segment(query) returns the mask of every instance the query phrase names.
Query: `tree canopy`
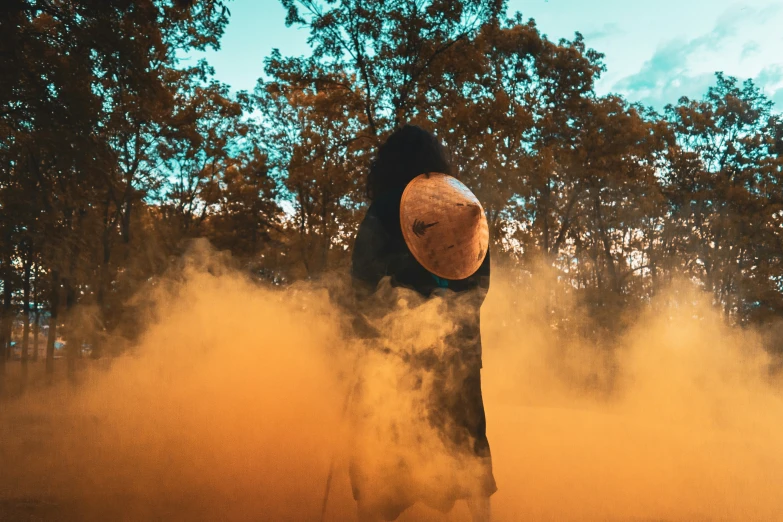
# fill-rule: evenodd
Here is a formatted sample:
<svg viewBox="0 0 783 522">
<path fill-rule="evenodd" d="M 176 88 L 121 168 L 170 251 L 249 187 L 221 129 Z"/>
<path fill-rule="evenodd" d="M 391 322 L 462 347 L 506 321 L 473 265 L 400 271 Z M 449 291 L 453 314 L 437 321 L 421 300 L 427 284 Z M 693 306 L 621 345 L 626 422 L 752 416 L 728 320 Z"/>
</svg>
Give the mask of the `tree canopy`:
<svg viewBox="0 0 783 522">
<path fill-rule="evenodd" d="M 364 177 L 375 149 L 391 131 L 409 122 L 433 130 L 449 149 L 457 175 L 476 192 L 487 210 L 496 261 L 521 274 L 544 262 L 589 310 L 599 328 L 620 328 L 617 315 L 640 306 L 676 277 L 685 276 L 709 291 L 729 322 L 739 325 L 767 324 L 783 314 L 783 120 L 756 85 L 717 73 L 715 83 L 699 101 L 683 98 L 660 113 L 615 95 L 598 96 L 594 85 L 605 69 L 600 52 L 587 47 L 581 35 L 554 43 L 541 34 L 534 21 L 508 14 L 503 0 L 280 0 L 288 15 L 281 23 L 308 28 L 311 53 L 306 56 L 269 55 L 254 92 L 234 92 L 216 79 L 208 62 L 185 67 L 176 59 L 181 53 L 217 47 L 231 14 L 224 0 L 171 1 L 13 0 L 0 9 L 0 275 L 3 287 L 1 342 L 4 363 L 17 319 L 23 317 L 26 348 L 30 322 L 49 317 L 49 355 L 53 354 L 56 326 L 97 355 L 107 352 L 106 336 L 135 336 L 132 296 L 166 269 L 191 238 L 205 237 L 256 276 L 276 284 L 344 269 L 365 204 Z"/>
</svg>

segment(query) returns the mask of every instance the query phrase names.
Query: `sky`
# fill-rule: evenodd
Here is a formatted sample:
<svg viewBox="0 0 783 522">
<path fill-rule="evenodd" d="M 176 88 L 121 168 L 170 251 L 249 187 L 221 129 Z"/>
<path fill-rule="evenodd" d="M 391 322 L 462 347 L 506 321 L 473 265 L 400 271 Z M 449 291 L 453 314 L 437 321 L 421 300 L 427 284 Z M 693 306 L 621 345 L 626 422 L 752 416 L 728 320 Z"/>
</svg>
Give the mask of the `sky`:
<svg viewBox="0 0 783 522">
<path fill-rule="evenodd" d="M 639 101 L 659 109 L 683 96 L 700 99 L 713 82 L 716 70 L 741 79 L 752 78 L 775 103 L 775 111 L 783 111 L 783 5 L 780 0 L 647 0 L 509 0 L 508 13 L 521 12 L 525 18 L 535 19 L 540 31 L 555 41 L 561 38 L 572 38 L 577 30 L 583 34 L 587 45 L 605 54 L 606 71 L 595 88 L 599 94 L 620 93 L 631 101 Z M 231 18 L 219 50 L 205 53 L 219 80 L 230 85 L 235 90 L 252 90 L 263 71 L 263 60 L 277 47 L 284 56 L 309 54 L 306 29 L 284 26 L 285 13 L 278 0 L 232 0 L 229 5 Z"/>
</svg>

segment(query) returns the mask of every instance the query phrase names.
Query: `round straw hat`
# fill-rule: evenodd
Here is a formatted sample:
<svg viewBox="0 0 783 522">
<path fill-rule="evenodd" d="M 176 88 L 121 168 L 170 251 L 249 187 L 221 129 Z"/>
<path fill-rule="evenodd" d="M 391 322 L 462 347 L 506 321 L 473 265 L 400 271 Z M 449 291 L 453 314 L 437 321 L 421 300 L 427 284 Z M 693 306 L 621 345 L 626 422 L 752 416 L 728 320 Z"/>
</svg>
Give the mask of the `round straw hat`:
<svg viewBox="0 0 783 522">
<path fill-rule="evenodd" d="M 489 236 L 487 220 L 479 200 L 465 185 L 453 177 L 438 172 L 419 175 L 409 183 L 402 195 L 400 207 L 400 220 L 404 238 L 412 254 L 421 265 L 436 276 L 451 280 L 460 280 L 472 276 L 481 265 L 486 255 Z"/>
</svg>

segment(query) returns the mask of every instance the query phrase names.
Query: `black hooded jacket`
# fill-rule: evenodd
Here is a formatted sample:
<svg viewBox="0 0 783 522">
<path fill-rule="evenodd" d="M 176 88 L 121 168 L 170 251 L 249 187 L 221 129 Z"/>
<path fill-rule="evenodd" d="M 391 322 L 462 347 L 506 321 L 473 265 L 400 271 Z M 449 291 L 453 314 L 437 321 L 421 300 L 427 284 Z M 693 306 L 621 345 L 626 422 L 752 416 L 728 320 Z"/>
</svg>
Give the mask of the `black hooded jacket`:
<svg viewBox="0 0 783 522">
<path fill-rule="evenodd" d="M 382 279 L 389 276 L 392 287 L 401 287 L 413 290 L 426 299 L 437 292 L 449 302 L 459 303 L 459 328 L 452 340 L 462 354 L 463 363 L 481 364 L 480 309 L 489 288 L 490 256 L 488 252 L 480 268 L 471 277 L 461 280 L 446 280 L 438 278 L 424 268 L 414 257 L 405 243 L 400 224 L 400 202 L 403 189 L 387 192 L 377 197 L 370 206 L 358 232 L 352 256 L 352 277 L 355 293 L 359 306 L 373 295 Z"/>
<path fill-rule="evenodd" d="M 359 229 L 352 257 L 352 275 L 358 309 L 383 313 L 396 305 L 395 295 L 380 290 L 379 282 L 388 277 L 392 287 L 405 288 L 416 292 L 426 299 L 436 293 L 443 298 L 448 310 L 456 310 L 455 331 L 444 340 L 449 349 L 437 356 L 425 348 L 408 362 L 413 370 L 422 369 L 431 373 L 435 380 L 428 401 L 429 422 L 458 453 L 479 457 L 483 471 L 477 486 L 484 496 L 492 495 L 497 489 L 492 471 L 490 448 L 486 433 L 486 421 L 481 388 L 481 358 L 480 309 L 489 286 L 490 261 L 488 252 L 479 270 L 469 278 L 457 281 L 438 279 L 417 262 L 406 245 L 401 231 L 399 209 L 402 190 L 395 190 L 376 197 L 369 209 Z M 415 501 L 414 497 L 390 498 L 387 519 L 391 520 Z M 351 480 L 355 499 L 359 500 L 365 485 L 356 465 L 352 464 Z M 450 493 L 439 508 L 446 512 L 457 498 L 466 498 L 468 494 L 463 491 Z M 466 477 L 463 482 L 470 485 L 477 477 Z"/>
</svg>

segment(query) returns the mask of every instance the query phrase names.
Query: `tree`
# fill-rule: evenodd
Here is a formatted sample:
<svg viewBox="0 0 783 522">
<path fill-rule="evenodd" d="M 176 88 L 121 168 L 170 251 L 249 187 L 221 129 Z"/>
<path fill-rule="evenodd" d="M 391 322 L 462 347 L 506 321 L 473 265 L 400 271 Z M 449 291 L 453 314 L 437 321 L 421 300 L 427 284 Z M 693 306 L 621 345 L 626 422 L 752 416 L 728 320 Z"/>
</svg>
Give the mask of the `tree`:
<svg viewBox="0 0 783 522">
<path fill-rule="evenodd" d="M 740 85 L 736 79 L 717 73 L 716 82 L 701 102 L 682 98 L 677 105 L 667 107 L 667 114 L 676 132 L 678 147 L 673 156 L 673 167 L 665 183 L 673 208 L 672 225 L 678 254 L 683 260 L 684 268 L 701 280 L 706 288 L 712 291 L 729 319 L 738 324 L 768 320 L 782 310 L 781 280 L 782 256 L 780 230 L 783 189 L 781 182 L 783 163 L 775 147 L 775 130 L 779 120 L 770 114 L 772 104 L 750 80 Z"/>
<path fill-rule="evenodd" d="M 277 173 L 282 193 L 293 205 L 294 211 L 289 229 L 295 234 L 291 248 L 301 263 L 307 277 L 315 276 L 333 265 L 330 256 L 332 252 L 346 252 L 346 241 L 353 233 L 362 189 L 361 169 L 367 163 L 370 140 L 364 139 L 363 129 L 367 121 L 355 97 L 344 87 L 334 88 L 335 84 L 350 86 L 353 79 L 343 74 L 327 75 L 324 71 L 312 76 L 301 69 L 308 65 L 298 60 L 281 61 L 277 54 L 267 62 L 267 71 L 275 80 L 259 84 L 255 95 L 266 124 L 264 135 L 271 153 L 271 166 Z"/>
<path fill-rule="evenodd" d="M 114 217 L 121 216 L 127 224 L 133 200 L 139 202 L 137 168 L 139 153 L 149 117 L 166 98 L 165 71 L 175 67 L 177 50 L 216 47 L 229 15 L 222 0 L 202 0 L 185 7 L 165 0 L 123 1 L 119 2 L 14 0 L 0 11 L 0 39 L 4 49 L 12 50 L 0 67 L 0 125 L 4 139 L 0 151 L 5 178 L 25 187 L 24 199 L 35 202 L 42 213 L 32 225 L 15 214 L 12 228 L 34 238 L 30 241 L 48 272 L 51 285 L 50 356 L 54 341 L 60 284 L 65 286 L 66 308 L 74 308 L 90 270 L 88 261 L 94 208 L 103 205 L 104 224 L 102 234 L 108 238 L 113 231 Z M 102 270 L 108 265 L 108 253 L 103 253 Z M 107 274 L 98 286 L 105 292 Z M 104 240 L 104 250 L 111 250 L 110 240 Z M 135 134 L 135 143 L 127 136 Z"/>
<path fill-rule="evenodd" d="M 174 113 L 171 120 L 172 130 L 159 145 L 157 153 L 161 160 L 161 168 L 165 173 L 159 197 L 167 216 L 183 237 L 195 237 L 202 234 L 202 226 L 210 211 L 208 191 L 213 190 L 222 174 L 231 163 L 231 150 L 236 140 L 247 132 L 246 126 L 241 122 L 242 110 L 241 104 L 230 97 L 227 86 L 214 81 L 205 84 L 200 70 L 183 72 L 178 82 Z"/>
<path fill-rule="evenodd" d="M 266 245 L 282 232 L 280 221 L 280 210 L 275 201 L 276 191 L 276 184 L 270 175 L 267 163 L 267 157 L 257 147 L 227 167 L 221 179 L 208 191 L 211 196 L 207 203 L 215 207 L 216 211 L 208 220 L 208 235 L 217 248 L 230 250 L 235 258 L 253 263 L 261 255 Z"/>
<path fill-rule="evenodd" d="M 550 42 L 539 33 L 533 21 L 524 23 L 520 14 L 502 24 L 493 22 L 484 24 L 475 39 L 460 41 L 432 74 L 442 79 L 427 95 L 427 108 L 422 117 L 433 121 L 451 150 L 462 177 L 484 202 L 497 251 L 521 250 L 529 257 L 541 254 L 554 258 L 567 234 L 578 189 L 572 198 L 553 198 L 553 189 L 562 195 L 573 188 L 564 165 L 572 152 L 581 121 L 578 114 L 589 102 L 594 83 L 603 69 L 600 54 L 586 49 L 580 35 L 573 41 Z M 513 248 L 516 241 L 522 248 Z"/>
<path fill-rule="evenodd" d="M 280 0 L 287 12 L 286 24 L 304 26 L 310 29 L 313 52 L 312 59 L 322 63 L 328 63 L 331 69 L 339 69 L 356 78 L 360 89 L 345 89 L 355 96 L 365 116 L 369 133 L 373 137 L 403 124 L 416 115 L 421 99 L 431 86 L 438 83 L 440 78 L 432 75 L 433 65 L 457 43 L 473 36 L 483 23 L 496 18 L 505 11 L 505 0 L 448 0 L 364 2 L 357 0 L 341 0 L 337 2 L 325 2 L 321 0 Z"/>
</svg>

